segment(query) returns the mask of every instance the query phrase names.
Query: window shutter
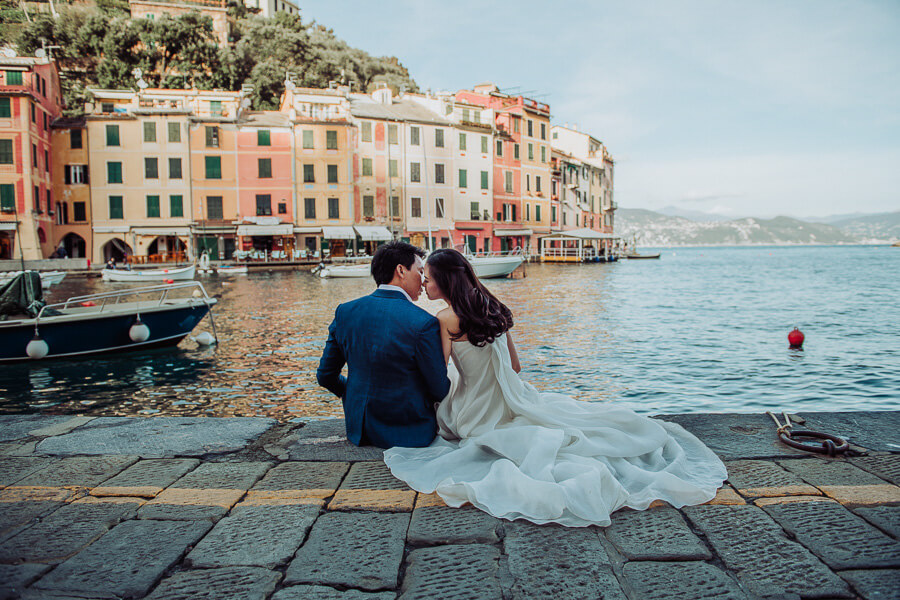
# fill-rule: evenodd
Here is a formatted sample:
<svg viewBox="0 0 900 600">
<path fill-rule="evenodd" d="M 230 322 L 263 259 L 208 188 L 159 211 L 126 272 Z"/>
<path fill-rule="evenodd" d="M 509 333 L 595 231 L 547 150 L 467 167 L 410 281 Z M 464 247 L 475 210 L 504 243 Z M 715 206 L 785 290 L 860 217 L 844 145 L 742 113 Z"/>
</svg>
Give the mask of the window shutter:
<svg viewBox="0 0 900 600">
<path fill-rule="evenodd" d="M 71 165 L 65 165 L 64 172 L 64 183 L 67 185 L 71 184 Z"/>
</svg>

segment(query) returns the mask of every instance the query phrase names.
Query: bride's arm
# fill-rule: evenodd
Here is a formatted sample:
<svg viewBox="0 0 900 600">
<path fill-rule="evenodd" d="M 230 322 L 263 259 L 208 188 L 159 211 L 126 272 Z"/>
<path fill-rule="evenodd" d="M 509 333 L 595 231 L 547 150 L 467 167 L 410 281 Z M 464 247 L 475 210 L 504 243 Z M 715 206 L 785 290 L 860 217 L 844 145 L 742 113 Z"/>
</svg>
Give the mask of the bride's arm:
<svg viewBox="0 0 900 600">
<path fill-rule="evenodd" d="M 507 331 L 506 333 L 508 348 L 510 354 L 512 366 L 515 372 L 518 373 L 521 371 L 521 367 L 516 348 L 510 331 Z"/>
<path fill-rule="evenodd" d="M 449 309 L 444 309 L 437 314 L 437 317 L 440 322 L 441 336 L 442 347 L 445 361 L 445 363 L 448 363 L 450 358 L 451 345 L 450 328 L 450 322 L 452 319 Z"/>
</svg>

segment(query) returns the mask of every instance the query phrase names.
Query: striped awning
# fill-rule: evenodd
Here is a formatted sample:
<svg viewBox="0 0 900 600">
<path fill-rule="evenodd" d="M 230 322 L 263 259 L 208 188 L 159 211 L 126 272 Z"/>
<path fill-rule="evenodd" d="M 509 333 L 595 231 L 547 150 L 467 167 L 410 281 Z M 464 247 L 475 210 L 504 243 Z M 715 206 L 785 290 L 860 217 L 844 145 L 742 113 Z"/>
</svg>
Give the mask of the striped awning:
<svg viewBox="0 0 900 600">
<path fill-rule="evenodd" d="M 339 239 L 352 240 L 356 238 L 356 233 L 353 227 L 349 226 L 323 226 L 322 228 L 323 238 L 328 239 Z"/>
</svg>

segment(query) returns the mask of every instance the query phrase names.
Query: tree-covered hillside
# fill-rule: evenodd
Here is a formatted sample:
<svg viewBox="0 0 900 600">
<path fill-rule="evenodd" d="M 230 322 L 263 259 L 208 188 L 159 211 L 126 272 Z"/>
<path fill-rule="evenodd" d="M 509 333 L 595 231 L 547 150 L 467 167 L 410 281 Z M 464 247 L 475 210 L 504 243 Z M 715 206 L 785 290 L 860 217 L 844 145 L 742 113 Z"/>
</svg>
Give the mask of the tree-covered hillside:
<svg viewBox="0 0 900 600">
<path fill-rule="evenodd" d="M 327 87 L 330 80 L 352 85 L 353 90 L 369 90 L 381 82 L 415 91 L 416 85 L 398 59 L 393 57 L 373 57 L 363 50 L 350 47 L 329 29 L 314 22 L 304 23 L 299 15 L 280 12 L 270 19 L 248 13 L 242 4 L 230 6 L 229 13 L 232 24 L 232 43 L 223 48 L 217 45 L 210 18 L 191 12 L 175 18 L 164 16 L 156 20 L 134 19 L 116 3 L 95 6 L 61 5 L 57 19 L 47 13 L 33 14 L 18 36 L 17 48 L 20 55 L 31 55 L 43 44 L 61 46 L 54 52 L 61 73 L 68 115 L 81 112 L 87 87 L 135 89 L 134 68 L 140 68 L 151 87 L 216 89 L 239 90 L 245 83 L 253 86 L 253 109 L 276 109 L 288 71 L 296 85 L 310 87 Z"/>
</svg>

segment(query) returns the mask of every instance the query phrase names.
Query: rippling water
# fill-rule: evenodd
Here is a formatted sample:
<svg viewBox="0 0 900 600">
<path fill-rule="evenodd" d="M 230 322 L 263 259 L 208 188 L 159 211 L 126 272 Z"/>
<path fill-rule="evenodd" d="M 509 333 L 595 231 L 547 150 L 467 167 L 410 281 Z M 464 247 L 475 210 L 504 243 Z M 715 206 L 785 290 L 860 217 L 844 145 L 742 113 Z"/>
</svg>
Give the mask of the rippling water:
<svg viewBox="0 0 900 600">
<path fill-rule="evenodd" d="M 489 288 L 511 307 L 517 319 L 514 331 L 523 365 L 522 376 L 541 389 L 565 392 L 584 400 L 617 403 L 647 414 L 689 412 L 757 412 L 771 408 L 795 411 L 900 409 L 900 248 L 857 247 L 778 247 L 663 249 L 662 259 L 603 265 L 528 265 L 526 278 L 488 281 Z M 341 416 L 340 402 L 315 384 L 315 369 L 336 305 L 373 290 L 370 280 L 323 280 L 303 272 L 271 272 L 206 282 L 209 293 L 221 296 L 214 311 L 221 345 L 205 349 L 186 339 L 178 348 L 111 359 L 43 362 L 0 367 L 0 412 L 45 412 L 54 414 L 268 416 L 284 420 Z M 51 300 L 110 288 L 99 280 L 68 279 L 52 291 Z M 796 325 L 807 335 L 804 351 L 789 350 L 785 335 Z"/>
</svg>

